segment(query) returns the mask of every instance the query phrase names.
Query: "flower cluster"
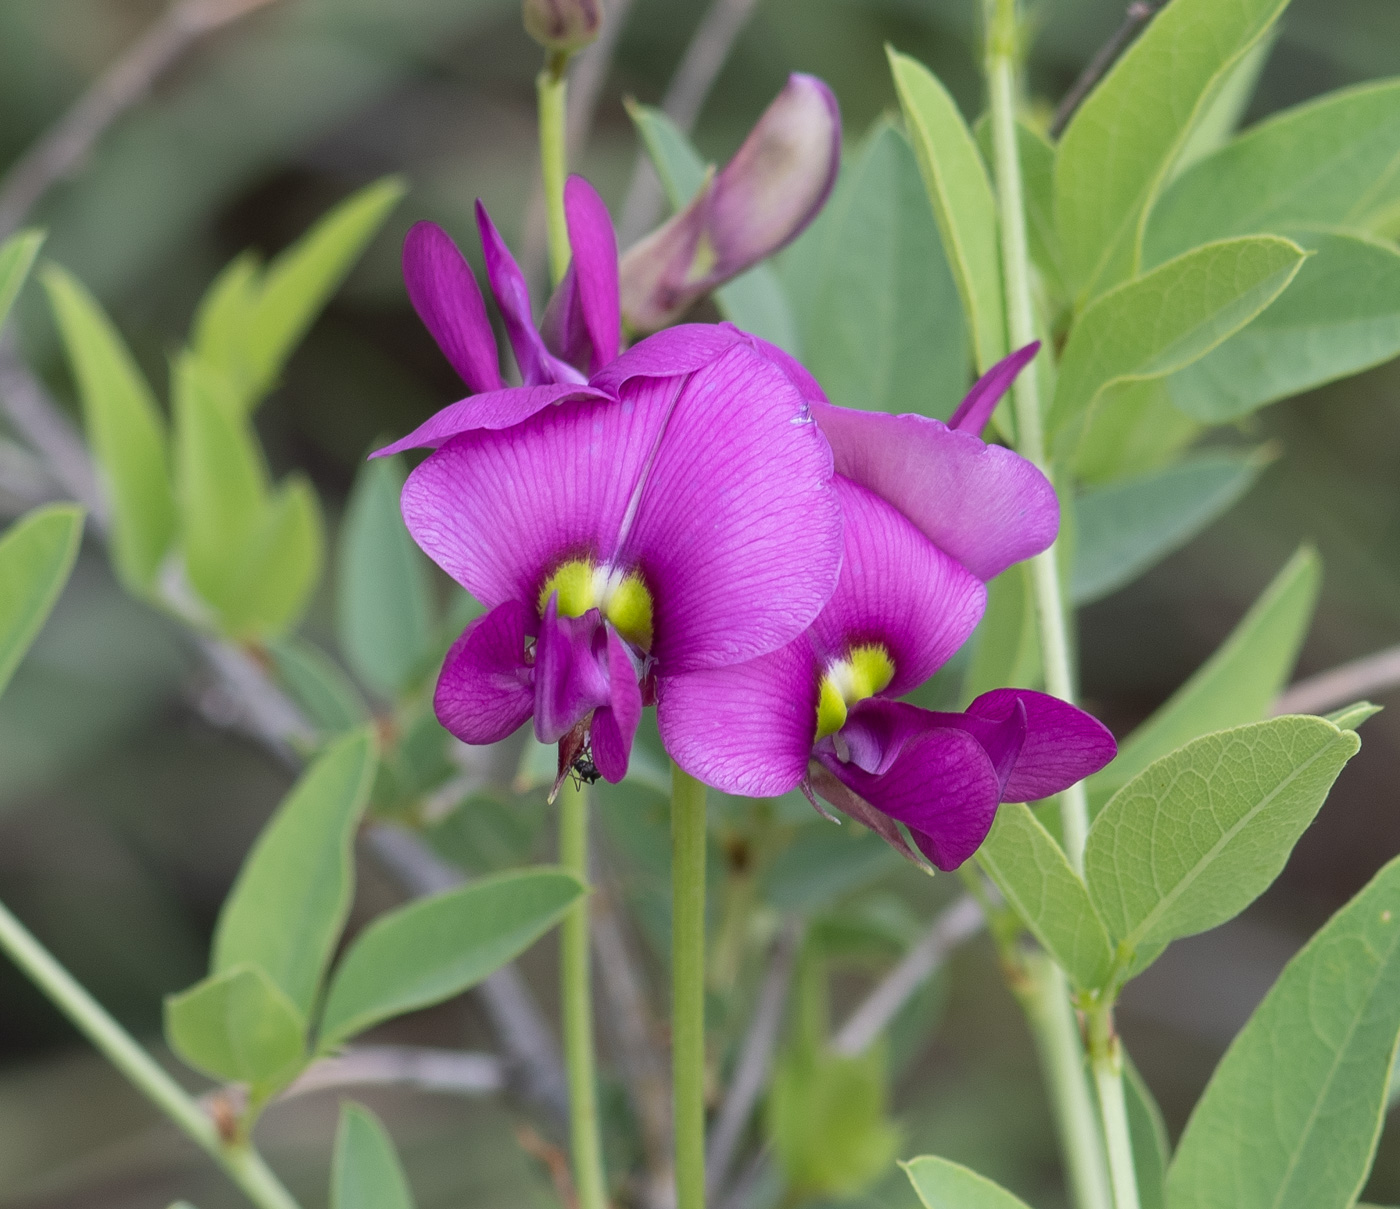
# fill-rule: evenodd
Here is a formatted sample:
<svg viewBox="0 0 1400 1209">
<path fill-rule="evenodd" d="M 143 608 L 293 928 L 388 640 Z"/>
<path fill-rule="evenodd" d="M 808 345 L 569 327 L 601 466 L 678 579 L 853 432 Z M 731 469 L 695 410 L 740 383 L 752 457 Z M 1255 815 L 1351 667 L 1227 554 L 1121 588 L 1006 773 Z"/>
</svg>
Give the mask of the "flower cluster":
<svg viewBox="0 0 1400 1209">
<path fill-rule="evenodd" d="M 1059 524 L 1055 491 L 1032 463 L 979 437 L 997 401 L 1036 349 L 1021 349 L 983 377 L 947 424 L 920 416 L 869 413 L 832 406 L 804 367 L 780 350 L 725 323 L 665 328 L 623 352 L 617 244 L 605 206 L 585 181 L 571 177 L 564 198 L 574 260 L 536 325 L 526 282 L 483 207 L 477 211 L 486 270 L 522 380 L 505 386 L 483 297 L 468 265 L 440 228 L 419 223 L 405 241 L 405 275 L 414 306 L 471 393 L 383 452 L 435 448 L 406 481 L 402 513 L 417 544 L 488 609 L 450 648 L 437 685 L 435 707 L 444 727 L 469 744 L 495 743 L 532 718 L 537 738 L 560 746 L 560 779 L 586 756 L 604 779 L 622 779 L 644 705 L 655 702 L 663 744 L 685 771 L 728 792 L 767 797 L 801 787 L 815 803 L 818 794 L 912 857 L 905 834 L 938 868 L 956 868 L 984 840 L 999 802 L 1044 798 L 1102 767 L 1115 752 L 1111 735 L 1089 715 L 1042 693 L 1004 688 L 976 699 L 965 713 L 934 713 L 896 700 L 932 676 L 969 638 L 984 612 L 987 580 L 1051 544 Z M 744 149 L 714 182 L 710 203 L 693 206 L 641 247 L 656 254 L 652 302 L 633 300 L 636 312 L 669 318 L 689 296 L 691 244 L 750 249 L 729 256 L 724 271 L 736 271 L 795 234 L 822 202 L 831 174 L 761 240 L 750 230 L 726 242 L 724 217 L 744 190 Z M 804 104 L 835 114 L 824 86 L 796 77 L 764 119 L 781 132 Z"/>
</svg>

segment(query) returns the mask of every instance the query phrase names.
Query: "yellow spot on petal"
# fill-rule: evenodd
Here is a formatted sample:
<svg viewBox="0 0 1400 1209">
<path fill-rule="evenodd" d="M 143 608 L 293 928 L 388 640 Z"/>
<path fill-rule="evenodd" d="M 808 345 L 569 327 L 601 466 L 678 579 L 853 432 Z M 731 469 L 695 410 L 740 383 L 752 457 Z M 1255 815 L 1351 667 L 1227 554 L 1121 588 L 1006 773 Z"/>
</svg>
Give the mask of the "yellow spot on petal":
<svg viewBox="0 0 1400 1209">
<path fill-rule="evenodd" d="M 826 674 L 821 681 L 817 714 L 817 726 L 816 739 L 819 740 L 840 730 L 846 722 L 848 711 L 847 705 L 831 676 Z"/>
<path fill-rule="evenodd" d="M 622 638 L 644 650 L 650 647 L 653 635 L 654 615 L 652 598 L 640 575 L 631 571 L 614 584 L 613 575 L 609 577 L 603 612 Z"/>
<path fill-rule="evenodd" d="M 551 594 L 558 593 L 558 611 L 561 616 L 579 617 L 596 605 L 594 586 L 594 569 L 586 560 L 574 559 L 561 564 L 547 579 L 541 589 L 538 602 L 539 612 L 543 615 Z"/>
<path fill-rule="evenodd" d="M 880 692 L 892 682 L 895 668 L 888 651 L 881 644 L 863 644 L 849 649 L 846 658 L 829 663 L 820 683 L 816 736 L 818 740 L 837 732 L 844 726 L 851 706 Z"/>
</svg>

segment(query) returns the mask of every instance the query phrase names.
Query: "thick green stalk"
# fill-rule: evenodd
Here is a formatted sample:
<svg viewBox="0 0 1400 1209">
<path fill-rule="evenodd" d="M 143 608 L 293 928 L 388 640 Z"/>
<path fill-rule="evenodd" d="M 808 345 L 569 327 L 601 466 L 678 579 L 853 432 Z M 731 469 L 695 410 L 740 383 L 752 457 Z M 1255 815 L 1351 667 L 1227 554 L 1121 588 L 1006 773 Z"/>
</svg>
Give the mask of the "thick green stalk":
<svg viewBox="0 0 1400 1209">
<path fill-rule="evenodd" d="M 579 1209 L 606 1209 L 607 1196 L 598 1108 L 591 987 L 589 914 L 586 897 L 572 907 L 562 923 L 560 944 L 561 976 L 561 1004 L 565 1058 L 570 1100 L 570 1124 L 573 1173 Z M 559 863 L 587 883 L 588 877 L 588 808 L 586 792 L 571 776 L 561 786 L 557 800 L 559 811 Z"/>
<path fill-rule="evenodd" d="M 552 282 L 557 285 L 567 270 L 571 256 L 564 207 L 564 188 L 567 175 L 566 112 L 566 77 L 568 58 L 566 52 L 550 52 L 546 65 L 537 78 L 537 92 L 542 176 L 546 205 L 549 258 Z"/>
<path fill-rule="evenodd" d="M 298 1209 L 297 1203 L 252 1147 L 246 1142 L 225 1144 L 212 1118 L 155 1061 L 24 927 L 16 918 L 0 903 L 0 946 L 33 983 L 60 1009 L 88 1040 L 180 1129 L 217 1162 L 254 1205 L 262 1209 Z"/>
<path fill-rule="evenodd" d="M 675 1153 L 677 1209 L 705 1209 L 704 1095 L 705 1069 L 704 985 L 705 965 L 706 822 L 705 786 L 672 764 L 673 791 L 671 808 L 673 917 L 672 950 L 672 1029 Z"/>
<path fill-rule="evenodd" d="M 1116 1209 L 1139 1209 L 1139 1196 L 1123 1087 L 1121 1047 L 1112 1025 L 1112 1006 L 1106 1005 L 1089 1013 L 1090 1058 L 1102 1113 L 1109 1169 Z"/>
</svg>

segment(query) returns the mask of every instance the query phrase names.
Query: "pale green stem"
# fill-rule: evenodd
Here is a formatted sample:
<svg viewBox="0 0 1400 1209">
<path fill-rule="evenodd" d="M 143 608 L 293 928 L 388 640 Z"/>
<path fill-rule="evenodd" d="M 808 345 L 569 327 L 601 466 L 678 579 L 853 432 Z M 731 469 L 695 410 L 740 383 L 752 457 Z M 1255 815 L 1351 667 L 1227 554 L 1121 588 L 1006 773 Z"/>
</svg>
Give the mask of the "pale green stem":
<svg viewBox="0 0 1400 1209">
<path fill-rule="evenodd" d="M 0 945 L 22 971 L 53 1001 L 86 1038 L 181 1130 L 214 1159 L 251 1202 L 263 1209 L 298 1209 L 297 1203 L 252 1147 L 244 1141 L 226 1146 L 212 1118 L 154 1060 L 1 903 L 0 903 Z"/>
<path fill-rule="evenodd" d="M 562 1022 L 570 1104 L 570 1130 L 574 1180 L 579 1209 L 606 1209 L 607 1196 L 598 1109 L 591 988 L 589 915 L 586 897 L 573 906 L 563 920 L 560 939 Z M 558 794 L 560 864 L 586 882 L 588 878 L 588 808 L 586 791 L 570 777 L 562 785 Z"/>
<path fill-rule="evenodd" d="M 672 764 L 673 793 L 671 806 L 673 918 L 672 947 L 672 1028 L 676 1195 L 676 1209 L 705 1209 L 704 1097 L 705 1069 L 704 981 L 705 967 L 706 814 L 705 786 Z"/>
<path fill-rule="evenodd" d="M 564 205 L 564 188 L 567 175 L 566 112 L 566 79 L 568 55 L 562 52 L 551 52 L 546 65 L 537 78 L 538 113 L 542 177 L 546 206 L 549 260 L 552 282 L 556 285 L 561 281 L 568 267 L 571 256 Z"/>
<path fill-rule="evenodd" d="M 1116 1209 L 1139 1209 L 1139 1198 L 1123 1086 L 1121 1050 L 1119 1040 L 1113 1031 L 1111 1006 L 1103 1006 L 1090 1014 L 1090 1056 L 1103 1119 L 1110 1175 Z"/>
<path fill-rule="evenodd" d="M 1111 1209 L 1112 1203 L 1100 1130 L 1085 1074 L 1085 1059 L 1076 1017 L 1071 1006 L 1066 978 L 1062 970 L 1042 952 L 1025 956 L 1025 982 L 1018 992 L 1033 1031 L 1051 1101 L 1074 1203 L 1081 1209 Z"/>
</svg>

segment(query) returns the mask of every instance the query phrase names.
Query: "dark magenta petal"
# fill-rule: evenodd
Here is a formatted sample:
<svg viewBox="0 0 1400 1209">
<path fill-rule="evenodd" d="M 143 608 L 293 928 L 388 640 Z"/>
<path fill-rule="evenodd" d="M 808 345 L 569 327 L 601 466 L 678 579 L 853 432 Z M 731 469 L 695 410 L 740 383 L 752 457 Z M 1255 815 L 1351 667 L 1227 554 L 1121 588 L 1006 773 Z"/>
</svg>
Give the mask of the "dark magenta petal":
<svg viewBox="0 0 1400 1209">
<path fill-rule="evenodd" d="M 539 625 L 539 635 L 535 650 L 535 677 L 534 726 L 537 738 L 543 743 L 557 742 L 595 709 L 610 703 L 611 693 L 603 620 L 597 610 L 590 610 L 578 618 L 562 617 L 557 614 L 557 596 L 551 596 Z"/>
<path fill-rule="evenodd" d="M 479 199 L 476 211 L 486 269 L 524 384 L 530 386 L 553 383 L 582 383 L 586 376 L 550 353 L 534 323 L 531 299 L 526 279 Z"/>
<path fill-rule="evenodd" d="M 980 377 L 948 421 L 950 428 L 980 436 L 995 408 L 1022 369 L 1033 359 L 1040 347 L 1040 341 L 1034 341 L 1002 359 Z"/>
<path fill-rule="evenodd" d="M 902 695 L 923 683 L 959 649 L 974 630 L 985 609 L 986 585 L 921 533 L 908 518 L 871 491 L 838 475 L 833 482 L 844 516 L 844 557 L 836 589 L 811 628 L 815 647 L 827 658 L 844 658 L 850 645 L 876 641 L 886 647 L 894 662 L 895 677 L 885 691 L 892 697 Z"/>
<path fill-rule="evenodd" d="M 654 596 L 657 675 L 666 676 L 747 661 L 792 641 L 810 625 L 833 591 L 841 560 L 842 523 L 839 504 L 830 482 L 830 452 L 797 391 L 771 362 L 739 342 L 718 359 L 684 379 L 639 499 L 634 521 L 622 540 L 622 565 L 639 564 Z M 680 386 L 660 378 L 630 383 L 623 391 L 624 403 L 644 385 Z"/>
<path fill-rule="evenodd" d="M 811 412 L 830 443 L 836 472 L 866 487 L 894 505 L 930 539 L 985 582 L 1010 565 L 1039 553 L 1051 544 L 1059 527 L 1059 506 L 1053 487 L 1034 465 L 1009 449 L 985 443 L 969 433 L 955 431 L 939 421 L 916 415 L 892 415 L 848 409 L 811 400 Z"/>
<path fill-rule="evenodd" d="M 938 869 L 953 870 L 971 856 L 985 839 L 994 818 L 1000 789 L 996 772 L 982 745 L 968 732 L 951 728 L 934 727 L 910 736 L 883 773 L 869 773 L 853 764 L 845 764 L 832 752 L 818 751 L 819 762 L 851 791 L 885 815 L 907 825 L 921 849 Z"/>
<path fill-rule="evenodd" d="M 614 401 L 611 394 L 585 386 L 551 384 L 541 386 L 499 389 L 468 397 L 442 409 L 405 437 L 373 453 L 372 457 L 388 456 L 409 449 L 438 447 L 454 436 L 477 429 L 493 430 L 509 428 L 558 403 L 591 401 L 600 403 Z"/>
<path fill-rule="evenodd" d="M 407 293 L 418 315 L 450 363 L 472 392 L 492 391 L 502 386 L 495 338 L 480 290 L 469 266 L 449 236 L 433 222 L 418 222 L 409 230 L 404 243 L 402 261 Z"/>
<path fill-rule="evenodd" d="M 474 429 L 452 438 L 411 472 L 402 495 L 402 511 L 411 535 L 436 563 L 488 608 L 510 599 L 534 603 L 545 578 L 565 558 L 609 555 L 614 549 L 631 498 L 653 454 L 672 404 L 676 386 L 664 379 L 647 379 L 628 387 L 628 403 L 586 401 L 560 402 L 507 429 Z"/>
<path fill-rule="evenodd" d="M 725 792 L 752 797 L 775 797 L 796 788 L 807 771 L 816 726 L 819 672 L 810 644 L 805 636 L 775 651 L 740 665 L 664 678 L 658 682 L 657 717 L 662 741 L 668 753 L 687 773 Z"/>
<path fill-rule="evenodd" d="M 517 601 L 506 601 L 472 623 L 452 646 L 443 664 L 434 696 L 435 713 L 445 729 L 464 742 L 478 744 L 494 743 L 512 734 L 532 713 L 535 699 L 532 670 L 525 662 L 526 639 L 535 634 L 536 620 L 533 610 Z"/>
<path fill-rule="evenodd" d="M 619 306 L 618 261 L 616 239 L 608 210 L 595 190 L 581 177 L 574 175 L 566 181 L 564 203 L 572 256 L 569 269 L 549 305 L 541 328 L 546 343 L 556 355 L 591 376 L 616 359 L 620 346 L 621 322 Z"/>
<path fill-rule="evenodd" d="M 1017 709 L 1025 711 L 1026 736 L 1003 793 L 1003 800 L 1015 802 L 1035 801 L 1058 793 L 1105 767 L 1116 756 L 1116 742 L 1106 726 L 1084 711 L 1051 695 L 1024 689 L 997 689 L 980 696 L 968 706 L 967 718 L 1001 722 Z"/>
<path fill-rule="evenodd" d="M 665 329 L 640 341 L 590 379 L 590 385 L 597 389 L 616 393 L 628 380 L 645 377 L 668 377 L 685 375 L 710 364 L 731 348 L 745 341 L 744 335 L 728 325 L 685 324 Z"/>
<path fill-rule="evenodd" d="M 607 651 L 606 656 L 610 685 L 610 705 L 597 708 L 591 726 L 592 760 L 602 776 L 611 783 L 618 783 L 626 775 L 631 749 L 642 711 L 642 697 L 636 670 L 621 638 L 608 626 L 606 630 Z"/>
</svg>

